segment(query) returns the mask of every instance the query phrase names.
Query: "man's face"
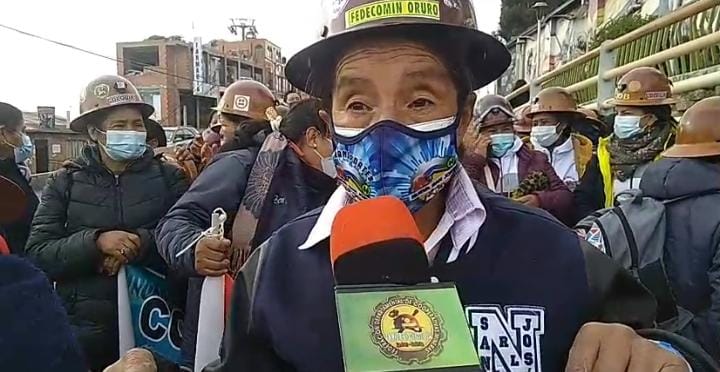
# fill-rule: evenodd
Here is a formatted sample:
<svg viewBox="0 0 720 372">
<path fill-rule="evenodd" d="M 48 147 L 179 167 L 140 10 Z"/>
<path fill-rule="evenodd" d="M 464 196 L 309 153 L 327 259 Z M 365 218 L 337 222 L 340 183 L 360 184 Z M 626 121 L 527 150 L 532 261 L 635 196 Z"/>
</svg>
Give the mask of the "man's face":
<svg viewBox="0 0 720 372">
<path fill-rule="evenodd" d="M 105 132 L 110 131 L 131 131 L 144 132 L 146 131 L 142 114 L 141 114 L 140 110 L 134 107 L 119 107 L 111 110 L 104 119 L 102 123 L 97 123 L 98 129 Z M 90 134 L 94 140 L 106 143 L 105 135 L 96 131 L 91 131 Z"/>
<path fill-rule="evenodd" d="M 365 128 L 384 120 L 392 120 L 407 125 L 426 122 L 453 116 L 458 113 L 457 100 L 458 94 L 449 72 L 441 61 L 427 49 L 419 45 L 406 42 L 395 42 L 370 45 L 357 48 L 346 55 L 338 65 L 332 97 L 332 109 L 333 121 L 338 127 Z"/>
<path fill-rule="evenodd" d="M 220 126 L 219 132 L 221 137 L 221 144 L 223 144 L 231 139 L 235 136 L 235 132 L 239 125 L 239 124 L 232 120 L 227 116 L 220 114 L 218 117 L 218 122 Z"/>
</svg>

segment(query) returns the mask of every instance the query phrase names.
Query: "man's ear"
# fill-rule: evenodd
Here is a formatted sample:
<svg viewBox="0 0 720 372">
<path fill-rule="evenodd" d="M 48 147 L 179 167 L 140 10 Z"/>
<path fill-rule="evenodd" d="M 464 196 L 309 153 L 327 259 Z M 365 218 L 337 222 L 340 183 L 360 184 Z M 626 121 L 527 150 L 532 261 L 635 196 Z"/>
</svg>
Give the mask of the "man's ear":
<svg viewBox="0 0 720 372">
<path fill-rule="evenodd" d="M 321 134 L 317 128 L 313 126 L 311 126 L 306 130 L 305 135 L 305 142 L 307 146 L 313 148 L 317 147 L 317 144 L 320 139 Z"/>
<path fill-rule="evenodd" d="M 99 140 L 99 136 L 100 134 L 98 130 L 93 126 L 87 126 L 87 129 L 88 135 L 90 138 L 92 142 L 97 143 Z"/>
</svg>

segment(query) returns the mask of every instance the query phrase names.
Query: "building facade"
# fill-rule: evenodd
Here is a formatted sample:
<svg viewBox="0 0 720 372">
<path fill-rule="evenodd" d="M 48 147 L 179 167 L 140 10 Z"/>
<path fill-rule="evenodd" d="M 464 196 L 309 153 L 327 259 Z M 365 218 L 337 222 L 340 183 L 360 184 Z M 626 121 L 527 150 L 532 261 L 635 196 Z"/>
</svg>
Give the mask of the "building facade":
<svg viewBox="0 0 720 372">
<path fill-rule="evenodd" d="M 144 101 L 154 106 L 156 111 L 153 118 L 165 126 L 191 126 L 202 129 L 208 125 L 212 109 L 223 92 L 225 87 L 242 78 L 254 79 L 267 85 L 279 99 L 289 87 L 284 75 L 285 60 L 279 47 L 266 39 L 250 39 L 242 41 L 213 40 L 204 45 L 199 37 L 188 43 L 179 37 L 161 37 L 155 36 L 139 42 L 125 42 L 117 44 L 118 74 L 127 78 L 139 89 Z"/>
<path fill-rule="evenodd" d="M 509 69 L 497 82 L 497 91 L 501 94 L 505 95 L 511 92 L 518 81 L 530 82 L 538 76 L 549 72 L 563 64 L 588 52 L 596 30 L 615 18 L 632 13 L 639 13 L 645 16 L 662 16 L 695 0 L 568 0 L 557 8 L 551 10 L 542 18 L 538 44 L 538 29 L 535 25 L 506 43 L 512 57 L 512 63 Z"/>
</svg>

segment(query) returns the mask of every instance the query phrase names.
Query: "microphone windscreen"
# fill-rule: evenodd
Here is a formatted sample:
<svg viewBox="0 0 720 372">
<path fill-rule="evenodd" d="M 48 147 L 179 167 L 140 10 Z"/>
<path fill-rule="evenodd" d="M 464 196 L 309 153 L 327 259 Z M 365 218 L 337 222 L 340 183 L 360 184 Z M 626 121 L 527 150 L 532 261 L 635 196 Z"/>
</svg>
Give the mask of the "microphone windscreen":
<svg viewBox="0 0 720 372">
<path fill-rule="evenodd" d="M 429 267 L 427 257 L 420 234 L 412 215 L 402 202 L 395 197 L 385 196 L 357 202 L 342 208 L 336 216 L 332 225 L 330 241 L 330 252 L 335 278 L 337 284 L 414 284 L 429 281 Z"/>
</svg>

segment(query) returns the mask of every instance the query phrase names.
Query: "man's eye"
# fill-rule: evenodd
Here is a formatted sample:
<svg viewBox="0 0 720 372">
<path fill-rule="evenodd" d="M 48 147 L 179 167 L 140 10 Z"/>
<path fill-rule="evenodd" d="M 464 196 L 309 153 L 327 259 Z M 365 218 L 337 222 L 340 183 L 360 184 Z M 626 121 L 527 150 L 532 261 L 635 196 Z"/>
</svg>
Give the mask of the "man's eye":
<svg viewBox="0 0 720 372">
<path fill-rule="evenodd" d="M 348 110 L 358 112 L 365 112 L 370 110 L 370 107 L 363 103 L 359 102 L 353 102 L 348 105 Z"/>
<path fill-rule="evenodd" d="M 417 99 L 410 104 L 411 109 L 412 108 L 424 108 L 434 104 L 433 103 L 433 102 L 429 100 L 424 98 L 419 98 L 421 99 Z"/>
</svg>

